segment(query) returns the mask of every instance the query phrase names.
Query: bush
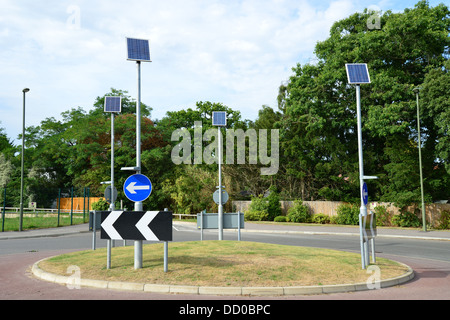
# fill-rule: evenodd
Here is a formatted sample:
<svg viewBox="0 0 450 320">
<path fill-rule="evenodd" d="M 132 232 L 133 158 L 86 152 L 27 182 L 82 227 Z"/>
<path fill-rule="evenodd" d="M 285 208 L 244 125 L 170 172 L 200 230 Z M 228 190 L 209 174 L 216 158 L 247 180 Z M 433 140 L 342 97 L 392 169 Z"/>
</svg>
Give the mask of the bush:
<svg viewBox="0 0 450 320">
<path fill-rule="evenodd" d="M 264 221 L 268 220 L 269 215 L 268 208 L 268 204 L 266 200 L 261 195 L 257 197 L 252 197 L 251 203 L 249 207 L 249 209 L 245 214 L 245 219 L 249 221 Z"/>
<path fill-rule="evenodd" d="M 243 215 L 247 221 L 267 221 L 268 219 L 268 215 L 267 211 L 255 210 L 251 211 L 249 211 Z"/>
<path fill-rule="evenodd" d="M 437 227 L 439 229 L 450 229 L 450 211 L 442 211 L 439 219 L 438 220 L 439 223 Z"/>
<path fill-rule="evenodd" d="M 276 217 L 275 217 L 274 221 L 277 222 L 287 222 L 287 217 L 285 216 L 278 216 Z"/>
<path fill-rule="evenodd" d="M 392 224 L 399 227 L 414 227 L 416 228 L 421 226 L 422 224 L 419 218 L 416 214 L 405 210 L 401 210 L 399 215 L 395 215 L 392 219 Z"/>
<path fill-rule="evenodd" d="M 338 206 L 337 211 L 337 216 L 334 220 L 336 224 L 351 225 L 358 225 L 359 223 L 359 213 L 360 209 L 358 206 L 354 205 L 343 204 Z"/>
<path fill-rule="evenodd" d="M 289 221 L 294 222 L 302 223 L 309 222 L 311 221 L 311 217 L 309 212 L 309 208 L 305 205 L 302 204 L 304 203 L 300 200 L 296 200 L 293 207 L 289 208 L 287 218 L 288 216 Z"/>
<path fill-rule="evenodd" d="M 385 209 L 387 208 L 383 206 L 376 206 L 374 209 L 374 211 L 376 215 L 376 225 L 379 226 L 390 226 L 391 224 L 391 220 L 389 212 Z"/>
<path fill-rule="evenodd" d="M 277 216 L 281 216 L 282 212 L 280 200 L 278 193 L 276 191 L 275 187 L 271 186 L 269 190 L 270 190 L 270 194 L 267 198 L 268 202 L 268 220 L 273 221 Z"/>
<path fill-rule="evenodd" d="M 109 210 L 110 206 L 110 205 L 105 199 L 101 198 L 100 197 L 99 201 L 92 203 L 92 209 L 98 211 L 105 211 Z"/>
<path fill-rule="evenodd" d="M 331 221 L 330 217 L 322 213 L 321 213 L 314 215 L 312 218 L 312 222 L 320 224 L 329 224 Z"/>
</svg>

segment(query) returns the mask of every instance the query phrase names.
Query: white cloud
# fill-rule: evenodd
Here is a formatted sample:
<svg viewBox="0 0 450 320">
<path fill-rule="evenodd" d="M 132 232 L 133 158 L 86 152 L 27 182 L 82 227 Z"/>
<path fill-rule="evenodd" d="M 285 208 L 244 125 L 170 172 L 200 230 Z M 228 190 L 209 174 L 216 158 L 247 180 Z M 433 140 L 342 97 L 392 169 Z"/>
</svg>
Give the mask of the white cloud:
<svg viewBox="0 0 450 320">
<path fill-rule="evenodd" d="M 90 1 L 82 0 L 39 1 L 32 0 L 0 0 L 2 11 L 0 15 L 0 99 L 1 127 L 5 127 L 9 137 L 15 139 L 21 129 L 22 87 L 30 87 L 31 91 L 27 95 L 27 125 L 37 125 L 48 116 L 58 118 L 61 112 L 79 106 L 89 110 L 97 96 L 107 93 L 111 87 L 129 91 L 130 95 L 136 96 L 136 66 L 126 59 L 125 36 L 148 38 L 151 44 L 152 63 L 142 65 L 142 100 L 154 109 L 153 118 L 162 118 L 169 110 L 178 110 L 183 107 L 194 107 L 195 102 L 208 100 L 223 103 L 234 109 L 240 110 L 244 118 L 254 120 L 263 103 L 276 108 L 276 98 L 279 85 L 291 75 L 291 69 L 297 62 L 305 63 L 312 57 L 316 41 L 327 39 L 332 23 L 372 4 L 381 5 L 367 1 L 363 4 L 354 0 L 315 1 L 307 0 L 208 0 L 127 1 L 107 0 Z"/>
</svg>

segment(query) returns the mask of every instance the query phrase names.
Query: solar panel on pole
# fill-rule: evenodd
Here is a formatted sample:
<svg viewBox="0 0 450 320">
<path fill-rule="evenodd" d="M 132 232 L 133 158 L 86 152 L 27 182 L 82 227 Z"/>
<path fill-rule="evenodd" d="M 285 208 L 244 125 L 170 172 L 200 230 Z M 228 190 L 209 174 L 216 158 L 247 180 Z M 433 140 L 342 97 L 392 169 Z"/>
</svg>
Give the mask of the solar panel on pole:
<svg viewBox="0 0 450 320">
<path fill-rule="evenodd" d="M 136 173 L 141 174 L 141 62 L 151 62 L 150 55 L 149 40 L 131 38 L 127 38 L 127 60 L 136 61 L 138 73 L 138 93 L 136 107 Z M 141 269 L 143 261 L 142 254 L 143 256 L 143 241 L 135 241 L 135 262 L 134 260 L 135 269 Z M 135 211 L 143 211 L 143 205 L 142 201 L 135 202 Z"/>
<path fill-rule="evenodd" d="M 213 112 L 213 126 L 226 126 L 227 124 L 226 112 Z"/>
<path fill-rule="evenodd" d="M 367 64 L 346 64 L 347 75 L 349 84 L 367 84 L 371 83 L 370 76 L 368 70 Z"/>
<path fill-rule="evenodd" d="M 127 60 L 138 61 L 144 61 L 151 62 L 150 57 L 149 40 L 142 39 L 128 38 L 127 39 Z"/>
<path fill-rule="evenodd" d="M 120 113 L 121 111 L 121 97 L 115 97 L 107 96 L 109 97 L 105 97 L 104 113 L 105 112 L 116 113 Z"/>
<path fill-rule="evenodd" d="M 361 97 L 360 90 L 361 84 L 367 84 L 371 83 L 367 65 L 363 63 L 358 63 L 354 64 L 346 64 L 347 75 L 349 84 L 355 84 L 356 86 L 357 121 L 358 143 L 359 170 L 361 191 L 360 189 L 361 200 L 360 213 L 359 215 L 360 235 L 364 234 L 363 233 L 362 218 L 367 217 L 367 209 L 366 204 L 368 195 L 363 186 L 365 185 L 364 179 L 363 150 L 361 111 Z M 365 269 L 368 264 L 368 255 L 365 254 L 368 253 L 367 243 L 363 242 L 363 237 L 360 236 L 361 261 L 362 265 L 362 269 Z M 372 244 L 374 248 L 374 243 L 372 243 Z"/>
</svg>

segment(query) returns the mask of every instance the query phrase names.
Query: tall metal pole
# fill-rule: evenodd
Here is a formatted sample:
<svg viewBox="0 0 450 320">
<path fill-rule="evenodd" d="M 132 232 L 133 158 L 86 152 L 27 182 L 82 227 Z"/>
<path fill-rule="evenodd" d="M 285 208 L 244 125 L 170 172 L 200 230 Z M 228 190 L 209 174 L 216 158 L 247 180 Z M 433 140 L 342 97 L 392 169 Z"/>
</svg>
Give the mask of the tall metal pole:
<svg viewBox="0 0 450 320">
<path fill-rule="evenodd" d="M 361 108 L 360 87 L 360 85 L 356 85 L 357 112 L 357 118 L 358 140 L 358 144 L 359 166 L 360 189 L 361 206 L 360 209 L 361 213 L 365 212 L 365 216 L 367 213 L 366 207 L 363 199 L 364 197 L 362 188 L 364 183 L 364 178 L 363 155 L 362 132 Z"/>
<path fill-rule="evenodd" d="M 23 90 L 23 113 L 22 134 L 22 138 L 21 159 L 21 181 L 20 202 L 20 210 L 19 227 L 19 231 L 23 231 L 23 200 L 24 178 L 24 155 L 25 133 L 25 94 L 31 90 L 27 88 L 26 88 L 24 89 Z"/>
<path fill-rule="evenodd" d="M 141 174 L 141 62 L 137 60 L 138 78 L 138 89 L 136 111 L 136 166 L 138 169 L 137 174 Z M 139 240 L 134 242 L 135 255 L 134 256 L 134 269 L 142 269 L 143 253 L 143 241 Z M 143 211 L 143 202 L 135 202 L 135 211 Z"/>
<path fill-rule="evenodd" d="M 111 211 L 114 211 L 115 209 L 114 196 L 114 117 L 115 117 L 114 113 L 111 113 L 111 202 L 110 207 Z"/>
<path fill-rule="evenodd" d="M 57 223 L 57 227 L 59 227 L 60 223 L 60 216 L 61 202 L 60 204 L 61 200 L 61 188 L 59 188 L 58 191 L 58 212 Z"/>
<path fill-rule="evenodd" d="M 422 212 L 423 230 L 425 232 L 427 232 L 426 223 L 426 217 L 424 201 L 424 197 L 423 178 L 422 166 L 421 145 L 421 136 L 420 121 L 419 100 L 419 94 L 420 88 L 415 88 L 414 91 L 416 93 L 417 115 L 418 138 L 419 163 L 420 173 L 421 197 Z"/>
<path fill-rule="evenodd" d="M 360 182 L 360 196 L 361 200 L 360 211 L 360 233 L 362 233 L 362 228 L 365 228 L 362 224 L 363 218 L 367 216 L 367 209 L 364 200 L 363 188 L 364 182 L 363 152 L 362 135 L 361 104 L 360 91 L 360 87 L 359 83 L 356 87 L 357 112 L 357 120 L 358 142 L 359 168 Z M 366 242 L 363 241 L 363 236 L 364 235 L 360 234 L 361 255 L 362 269 L 365 269 L 366 265 L 366 256 L 367 248 L 365 251 Z"/>
<path fill-rule="evenodd" d="M 112 111 L 111 116 L 111 172 L 111 199 L 110 210 L 113 211 L 115 210 L 114 197 L 114 114 Z M 112 248 L 114 245 L 114 240 L 107 240 L 107 269 L 111 269 L 111 262 Z"/>
<path fill-rule="evenodd" d="M 221 128 L 219 125 L 218 130 L 218 139 L 219 167 L 219 191 L 218 220 L 218 226 L 219 240 L 223 240 L 223 217 L 222 186 L 222 173 L 221 169 L 222 163 L 222 139 Z"/>
</svg>

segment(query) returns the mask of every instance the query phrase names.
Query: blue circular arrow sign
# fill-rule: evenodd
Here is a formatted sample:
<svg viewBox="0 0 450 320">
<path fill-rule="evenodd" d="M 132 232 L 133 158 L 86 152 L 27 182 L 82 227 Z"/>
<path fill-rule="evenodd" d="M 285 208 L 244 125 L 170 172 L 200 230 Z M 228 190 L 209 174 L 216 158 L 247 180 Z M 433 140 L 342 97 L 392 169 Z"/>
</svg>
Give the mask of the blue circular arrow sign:
<svg viewBox="0 0 450 320">
<path fill-rule="evenodd" d="M 362 193 L 364 205 L 367 205 L 368 203 L 368 190 L 367 185 L 368 184 L 364 183 L 362 189 Z"/>
<path fill-rule="evenodd" d="M 128 178 L 124 184 L 124 193 L 128 199 L 134 202 L 141 202 L 147 199 L 150 195 L 152 191 L 152 185 L 150 179 L 145 176 L 141 174 L 136 174 Z"/>
</svg>

